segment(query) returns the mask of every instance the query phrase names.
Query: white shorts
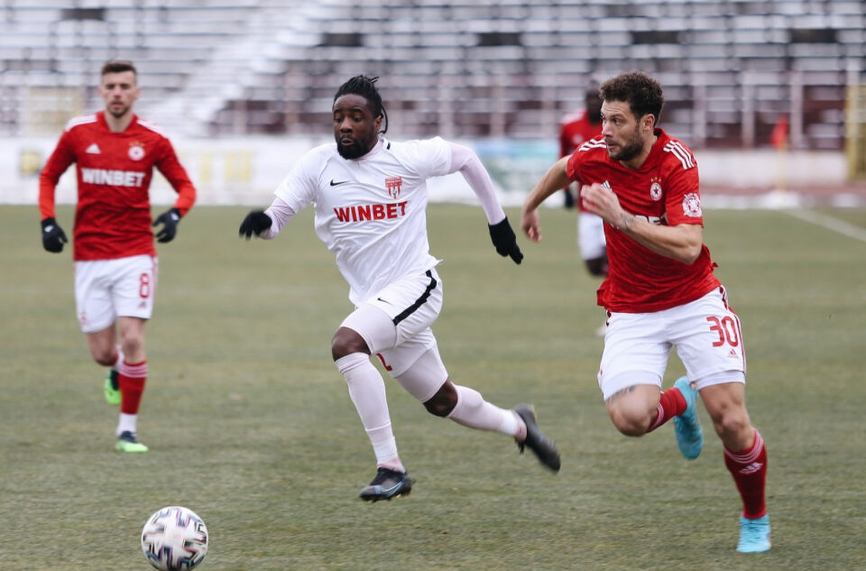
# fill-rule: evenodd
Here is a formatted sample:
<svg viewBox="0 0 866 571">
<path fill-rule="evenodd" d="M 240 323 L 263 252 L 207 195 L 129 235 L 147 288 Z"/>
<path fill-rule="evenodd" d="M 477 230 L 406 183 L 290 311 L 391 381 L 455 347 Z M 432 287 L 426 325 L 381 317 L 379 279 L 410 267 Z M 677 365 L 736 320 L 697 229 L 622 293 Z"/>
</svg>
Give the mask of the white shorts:
<svg viewBox="0 0 866 571">
<path fill-rule="evenodd" d="M 604 256 L 606 252 L 606 242 L 602 218 L 594 214 L 586 212 L 579 212 L 577 220 L 578 244 L 581 256 L 583 260 L 588 260 L 600 258 Z"/>
<path fill-rule="evenodd" d="M 443 294 L 442 283 L 434 267 L 425 272 L 406 277 L 389 285 L 366 301 L 340 324 L 357 332 L 365 341 L 372 354 L 379 356 L 388 372 L 395 377 L 405 372 L 426 352 L 437 347 L 436 340 L 430 327 L 438 317 L 443 305 Z M 442 366 L 443 382 L 448 377 Z M 382 312 L 388 319 L 380 319 Z"/>
<path fill-rule="evenodd" d="M 661 387 L 671 348 L 675 347 L 678 355 L 685 367 L 688 379 L 696 384 L 698 390 L 708 386 L 730 382 L 745 382 L 746 360 L 739 318 L 728 306 L 724 288 L 720 287 L 692 302 L 669 309 L 651 313 L 611 313 L 608 322 L 604 350 L 598 375 L 598 381 L 605 400 L 617 392 L 634 385 L 651 384 Z"/>
<path fill-rule="evenodd" d="M 91 333 L 102 330 L 112 325 L 118 316 L 149 319 L 152 314 L 157 278 L 157 258 L 147 255 L 139 255 L 108 260 L 84 261 L 75 261 L 75 287 L 76 309 L 81 329 L 84 333 Z"/>
</svg>

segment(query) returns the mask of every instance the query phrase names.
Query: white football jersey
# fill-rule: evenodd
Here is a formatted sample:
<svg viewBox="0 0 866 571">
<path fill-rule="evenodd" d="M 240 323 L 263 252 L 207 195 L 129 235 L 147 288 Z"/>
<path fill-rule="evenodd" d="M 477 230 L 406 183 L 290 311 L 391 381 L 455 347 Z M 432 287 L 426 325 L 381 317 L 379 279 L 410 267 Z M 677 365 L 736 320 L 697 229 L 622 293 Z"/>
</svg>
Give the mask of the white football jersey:
<svg viewBox="0 0 866 571">
<path fill-rule="evenodd" d="M 312 202 L 315 208 L 315 230 L 318 236 L 335 255 L 338 268 L 350 286 L 349 298 L 356 306 L 394 281 L 411 273 L 424 272 L 440 262 L 429 253 L 426 221 L 428 197 L 426 180 L 431 177 L 449 174 L 452 160 L 451 147 L 442 138 L 437 138 L 404 142 L 392 142 L 383 138 L 369 153 L 359 159 L 348 160 L 340 157 L 335 143 L 319 146 L 306 153 L 276 189 L 275 194 L 298 213 Z"/>
</svg>

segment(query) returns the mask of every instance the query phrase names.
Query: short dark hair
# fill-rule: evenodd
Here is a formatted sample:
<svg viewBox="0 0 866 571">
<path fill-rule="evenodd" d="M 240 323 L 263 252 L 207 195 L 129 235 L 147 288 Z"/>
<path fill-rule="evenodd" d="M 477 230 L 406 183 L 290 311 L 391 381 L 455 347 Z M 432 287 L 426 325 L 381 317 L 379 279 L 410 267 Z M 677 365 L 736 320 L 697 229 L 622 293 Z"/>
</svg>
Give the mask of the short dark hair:
<svg viewBox="0 0 866 571">
<path fill-rule="evenodd" d="M 381 97 L 375 84 L 379 78 L 377 76 L 371 77 L 364 75 L 358 75 L 351 78 L 339 87 L 334 97 L 333 103 L 341 96 L 349 94 L 355 94 L 365 98 L 369 103 L 374 118 L 382 116 L 384 120 L 384 125 L 381 131 L 383 133 L 387 131 L 387 115 Z"/>
<path fill-rule="evenodd" d="M 663 91 L 659 82 L 645 73 L 637 71 L 623 73 L 604 82 L 599 90 L 603 101 L 619 101 L 628 103 L 632 111 L 638 119 L 647 114 L 652 114 L 655 119 L 654 124 L 658 124 L 664 103 Z"/>
<path fill-rule="evenodd" d="M 118 73 L 130 71 L 137 76 L 137 71 L 134 65 L 131 61 L 118 59 L 114 59 L 106 62 L 103 66 L 101 72 L 101 76 L 111 73 Z"/>
</svg>

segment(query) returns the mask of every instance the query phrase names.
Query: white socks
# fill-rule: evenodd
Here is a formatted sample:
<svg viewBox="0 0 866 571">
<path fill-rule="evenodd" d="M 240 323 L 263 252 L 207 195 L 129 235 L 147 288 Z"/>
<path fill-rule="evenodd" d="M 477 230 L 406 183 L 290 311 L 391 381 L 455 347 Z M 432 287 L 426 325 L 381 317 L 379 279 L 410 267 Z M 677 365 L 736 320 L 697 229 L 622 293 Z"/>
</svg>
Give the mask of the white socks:
<svg viewBox="0 0 866 571">
<path fill-rule="evenodd" d="M 402 472 L 406 471 L 399 458 L 396 443 L 392 429 L 386 397 L 384 381 L 376 368 L 370 361 L 370 356 L 364 353 L 352 353 L 335 361 L 336 366 L 346 381 L 351 399 L 358 413 L 370 440 L 379 466 Z"/>
<path fill-rule="evenodd" d="M 455 384 L 454 386 L 458 394 L 458 401 L 454 408 L 447 417 L 462 425 L 477 429 L 498 432 L 515 437 L 519 442 L 525 439 L 526 429 L 525 425 L 513 411 L 500 408 L 484 400 L 481 394 L 473 389 Z"/>
<path fill-rule="evenodd" d="M 119 436 L 124 432 L 128 431 L 135 434 L 137 430 L 137 414 L 130 414 L 120 413 L 116 434 Z"/>
<path fill-rule="evenodd" d="M 359 415 L 373 447 L 378 466 L 406 472 L 399 457 L 390 419 L 383 378 L 370 360 L 370 356 L 364 353 L 352 353 L 335 361 L 336 366 L 346 381 L 351 399 Z M 479 392 L 464 386 L 454 385 L 458 395 L 458 402 L 447 418 L 467 427 L 482 430 L 502 433 L 522 442 L 526 436 L 526 425 L 513 411 L 500 408 L 484 400 Z"/>
</svg>

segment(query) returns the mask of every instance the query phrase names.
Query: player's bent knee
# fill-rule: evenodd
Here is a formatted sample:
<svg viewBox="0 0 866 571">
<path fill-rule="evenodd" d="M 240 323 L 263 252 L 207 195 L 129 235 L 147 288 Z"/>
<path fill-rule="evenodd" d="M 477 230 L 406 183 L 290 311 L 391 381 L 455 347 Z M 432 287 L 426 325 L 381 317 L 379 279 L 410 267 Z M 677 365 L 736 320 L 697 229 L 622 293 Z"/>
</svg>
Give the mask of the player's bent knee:
<svg viewBox="0 0 866 571">
<path fill-rule="evenodd" d="M 347 355 L 354 353 L 365 353 L 369 355 L 370 351 L 364 339 L 355 331 L 346 327 L 340 327 L 335 333 L 332 339 L 332 356 L 335 361 Z"/>
<path fill-rule="evenodd" d="M 619 409 L 609 409 L 609 414 L 611 421 L 619 432 L 627 436 L 637 437 L 645 434 L 648 428 L 649 424 L 648 418 L 644 415 L 635 414 L 631 411 L 626 411 Z"/>
<path fill-rule="evenodd" d="M 424 402 L 423 404 L 427 411 L 432 414 L 439 417 L 446 417 L 452 412 L 456 405 L 458 400 L 458 395 L 452 383 L 446 382 L 432 398 Z"/>
<path fill-rule="evenodd" d="M 621 421 L 619 422 L 614 422 L 614 425 L 621 434 L 632 437 L 640 437 L 646 433 L 646 424 L 632 421 Z"/>
<path fill-rule="evenodd" d="M 92 356 L 95 362 L 102 366 L 106 367 L 111 366 L 115 364 L 115 356 L 113 351 L 107 352 L 103 352 L 101 351 L 97 353 L 92 353 Z"/>
</svg>

